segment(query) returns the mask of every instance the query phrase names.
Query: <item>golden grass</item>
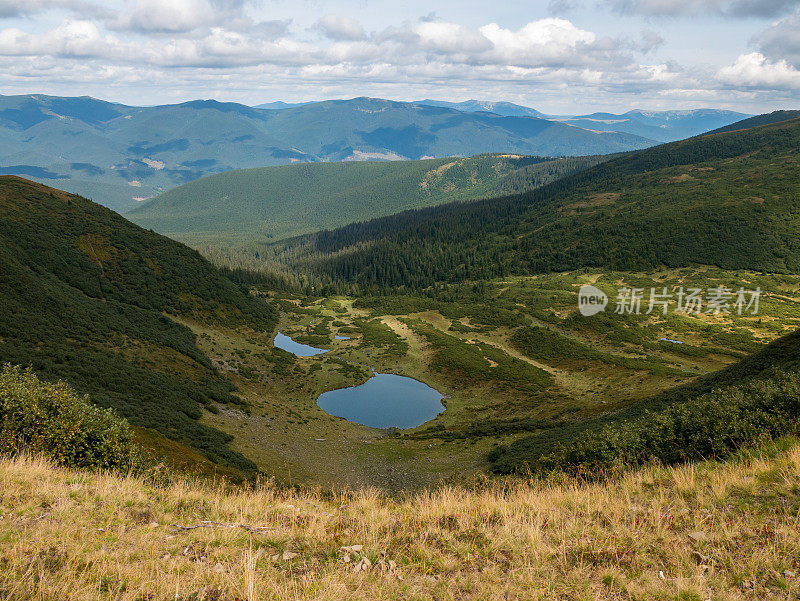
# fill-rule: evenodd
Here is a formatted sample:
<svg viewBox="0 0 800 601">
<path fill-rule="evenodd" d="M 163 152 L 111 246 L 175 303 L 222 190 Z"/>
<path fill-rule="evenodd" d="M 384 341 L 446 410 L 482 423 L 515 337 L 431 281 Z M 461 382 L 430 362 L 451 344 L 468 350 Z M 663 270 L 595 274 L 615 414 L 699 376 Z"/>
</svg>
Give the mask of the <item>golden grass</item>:
<svg viewBox="0 0 800 601">
<path fill-rule="evenodd" d="M 162 486 L 131 477 L 68 471 L 31 457 L 0 461 L 0 600 L 105 599 L 134 600 L 189 599 L 448 600 L 569 599 L 797 599 L 800 586 L 800 446 L 746 461 L 636 471 L 608 484 L 492 481 L 474 489 L 445 488 L 392 499 L 374 491 L 287 490 L 267 483 L 246 491 L 182 479 Z M 181 531 L 171 524 L 191 526 L 205 521 L 219 524 Z M 248 533 L 239 523 L 264 530 Z M 345 553 L 340 548 L 362 545 Z"/>
</svg>

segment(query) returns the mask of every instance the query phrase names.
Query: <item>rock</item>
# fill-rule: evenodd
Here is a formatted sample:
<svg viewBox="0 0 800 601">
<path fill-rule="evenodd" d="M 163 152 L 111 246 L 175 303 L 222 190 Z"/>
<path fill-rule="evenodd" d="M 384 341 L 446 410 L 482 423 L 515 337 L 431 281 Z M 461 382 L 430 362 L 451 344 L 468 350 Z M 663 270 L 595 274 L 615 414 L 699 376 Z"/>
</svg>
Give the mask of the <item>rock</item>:
<svg viewBox="0 0 800 601">
<path fill-rule="evenodd" d="M 220 563 L 216 563 L 216 565 L 214 567 L 214 571 L 217 573 L 222 573 L 226 570 L 225 569 L 224 565 Z"/>
<path fill-rule="evenodd" d="M 361 552 L 363 549 L 363 545 L 352 545 L 350 546 L 344 546 L 340 548 L 340 550 L 346 553 L 357 552 Z"/>
<path fill-rule="evenodd" d="M 351 559 L 351 555 L 348 553 L 346 553 L 343 558 L 343 561 L 346 563 L 350 563 L 352 558 Z"/>
<path fill-rule="evenodd" d="M 354 565 L 354 572 L 359 573 L 357 572 L 368 571 L 371 569 L 372 565 L 371 561 L 367 557 L 362 557 L 360 561 Z"/>
<path fill-rule="evenodd" d="M 785 577 L 790 578 L 795 578 L 797 575 L 795 571 L 789 570 L 785 570 L 783 574 L 784 574 Z"/>
<path fill-rule="evenodd" d="M 298 554 L 287 550 L 282 555 L 283 562 L 284 561 L 288 561 L 298 557 Z"/>
<path fill-rule="evenodd" d="M 156 528 L 160 526 L 161 525 L 157 522 L 153 521 L 154 522 L 150 522 L 150 524 L 149 524 L 151 528 Z"/>
<path fill-rule="evenodd" d="M 707 535 L 701 531 L 690 532 L 688 536 L 690 539 L 698 543 L 707 541 L 708 539 Z"/>
<path fill-rule="evenodd" d="M 663 571 L 659 571 L 658 575 L 659 579 L 664 580 L 666 580 L 666 578 Z"/>
<path fill-rule="evenodd" d="M 697 551 L 693 551 L 691 555 L 695 562 L 699 565 L 704 565 L 709 562 L 709 558 Z"/>
</svg>

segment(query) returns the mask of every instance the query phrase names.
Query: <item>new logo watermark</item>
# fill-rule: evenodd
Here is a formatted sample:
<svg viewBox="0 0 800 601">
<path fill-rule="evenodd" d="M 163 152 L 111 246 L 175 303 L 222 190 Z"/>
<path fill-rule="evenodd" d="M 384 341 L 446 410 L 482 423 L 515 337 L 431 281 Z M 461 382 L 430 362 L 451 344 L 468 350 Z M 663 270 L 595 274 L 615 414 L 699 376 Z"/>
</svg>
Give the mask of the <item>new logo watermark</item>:
<svg viewBox="0 0 800 601">
<path fill-rule="evenodd" d="M 600 289 L 592 285 L 582 285 L 579 291 L 578 305 L 580 313 L 585 316 L 591 316 L 604 311 L 608 303 L 608 296 Z"/>
<path fill-rule="evenodd" d="M 660 314 L 665 315 L 671 310 L 689 315 L 748 314 L 754 315 L 758 313 L 761 294 L 761 289 L 749 290 L 742 288 L 735 290 L 722 286 L 711 287 L 706 289 L 698 288 L 686 288 L 682 286 L 671 288 L 664 286 L 660 288 L 650 287 L 648 292 L 646 288 L 619 287 L 615 302 L 614 314 Z M 594 286 L 586 284 L 581 287 L 578 294 L 578 309 L 583 316 L 592 316 L 605 310 L 609 303 L 609 299 L 605 292 Z"/>
</svg>

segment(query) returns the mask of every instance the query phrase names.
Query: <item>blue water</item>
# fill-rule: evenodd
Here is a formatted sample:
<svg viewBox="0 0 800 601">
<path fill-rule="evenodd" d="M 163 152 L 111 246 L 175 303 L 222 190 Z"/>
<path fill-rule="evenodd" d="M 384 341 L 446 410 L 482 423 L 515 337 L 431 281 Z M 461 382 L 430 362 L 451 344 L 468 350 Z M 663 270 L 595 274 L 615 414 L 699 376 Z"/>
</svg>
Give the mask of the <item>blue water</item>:
<svg viewBox="0 0 800 601">
<path fill-rule="evenodd" d="M 319 396 L 317 403 L 320 408 L 332 415 L 375 428 L 385 428 L 394 427 L 403 429 L 416 427 L 435 417 L 445 409 L 441 402 L 443 397 L 439 392 L 423 383 L 408 377 L 391 374 L 377 373 L 366 382 L 358 386 L 328 391 Z"/>
<path fill-rule="evenodd" d="M 350 340 L 351 338 L 347 336 L 335 335 L 334 334 L 334 339 L 337 340 Z"/>
<path fill-rule="evenodd" d="M 274 340 L 274 346 L 280 348 L 297 356 L 304 357 L 319 355 L 328 352 L 328 349 L 321 349 L 295 342 L 290 337 L 278 332 Z"/>
</svg>

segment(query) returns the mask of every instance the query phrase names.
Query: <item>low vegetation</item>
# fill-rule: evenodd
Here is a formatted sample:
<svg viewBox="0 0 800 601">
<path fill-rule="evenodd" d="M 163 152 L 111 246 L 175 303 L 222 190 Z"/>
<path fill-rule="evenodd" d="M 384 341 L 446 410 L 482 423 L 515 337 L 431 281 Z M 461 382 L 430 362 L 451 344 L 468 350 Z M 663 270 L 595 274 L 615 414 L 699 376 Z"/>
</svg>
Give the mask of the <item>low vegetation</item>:
<svg viewBox="0 0 800 601">
<path fill-rule="evenodd" d="M 495 601 L 510 599 L 616 600 L 795 599 L 800 592 L 800 533 L 798 529 L 800 449 L 792 440 L 732 461 L 633 471 L 605 484 L 548 481 L 485 483 L 471 490 L 451 487 L 393 498 L 369 490 L 332 492 L 278 488 L 266 482 L 250 489 L 228 489 L 184 479 L 160 487 L 138 478 L 70 471 L 37 458 L 0 459 L 0 596 L 8 601 L 56 599 L 176 600 L 413 599 L 421 601 L 448 599 Z"/>
<path fill-rule="evenodd" d="M 43 382 L 29 369 L 25 370 L 6 364 L 0 368 L 0 456 L 13 457 L 22 454 L 43 455 L 65 467 L 82 468 L 131 470 L 142 464 L 142 455 L 133 438 L 133 433 L 127 422 L 109 409 L 102 409 L 91 403 L 88 397 L 80 397 L 64 382 L 53 384 Z"/>
<path fill-rule="evenodd" d="M 651 462 L 672 464 L 705 458 L 725 458 L 742 448 L 756 446 L 766 440 L 797 433 L 800 423 L 800 374 L 778 374 L 766 380 L 759 380 L 739 386 L 719 389 L 656 413 L 649 413 L 636 421 L 627 421 L 597 430 L 589 430 L 554 453 L 538 458 L 533 464 L 541 469 L 568 469 L 596 477 L 624 466 L 633 466 Z"/>
</svg>

